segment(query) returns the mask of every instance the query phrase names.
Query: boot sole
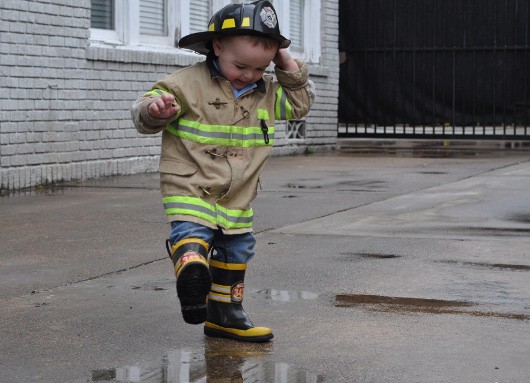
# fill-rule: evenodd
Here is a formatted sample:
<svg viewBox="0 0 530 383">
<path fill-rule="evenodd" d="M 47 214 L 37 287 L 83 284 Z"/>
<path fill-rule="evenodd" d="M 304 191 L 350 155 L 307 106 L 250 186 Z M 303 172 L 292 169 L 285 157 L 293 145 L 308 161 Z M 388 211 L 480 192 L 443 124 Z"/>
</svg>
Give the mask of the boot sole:
<svg viewBox="0 0 530 383">
<path fill-rule="evenodd" d="M 218 330 L 205 326 L 204 329 L 204 334 L 211 337 L 222 338 L 226 338 L 244 342 L 252 342 L 257 343 L 270 341 L 273 337 L 272 333 L 264 335 L 258 336 L 240 336 L 227 331 Z"/>
<path fill-rule="evenodd" d="M 182 315 L 185 322 L 191 324 L 199 324 L 205 322 L 207 317 L 207 305 L 206 300 L 211 287 L 211 279 L 209 271 L 207 267 L 200 263 L 192 264 L 187 265 L 180 273 L 177 282 L 177 292 L 181 306 Z"/>
</svg>

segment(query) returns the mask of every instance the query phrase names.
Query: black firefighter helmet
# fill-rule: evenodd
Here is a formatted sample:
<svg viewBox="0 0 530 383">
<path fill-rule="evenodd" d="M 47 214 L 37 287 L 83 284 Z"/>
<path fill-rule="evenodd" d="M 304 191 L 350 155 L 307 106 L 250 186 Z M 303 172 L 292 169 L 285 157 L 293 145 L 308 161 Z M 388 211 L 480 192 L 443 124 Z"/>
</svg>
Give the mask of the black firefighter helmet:
<svg viewBox="0 0 530 383">
<path fill-rule="evenodd" d="M 193 50 L 199 53 L 207 54 L 211 49 L 211 41 L 215 38 L 224 36 L 243 35 L 254 35 L 267 37 L 279 42 L 279 48 L 286 48 L 290 45 L 291 41 L 281 35 L 277 17 L 274 7 L 269 1 L 264 0 L 260 0 L 247 4 L 232 4 L 224 7 L 213 15 L 209 23 L 208 31 L 195 33 L 186 36 L 180 39 L 179 44 L 180 48 L 185 48 Z"/>
</svg>

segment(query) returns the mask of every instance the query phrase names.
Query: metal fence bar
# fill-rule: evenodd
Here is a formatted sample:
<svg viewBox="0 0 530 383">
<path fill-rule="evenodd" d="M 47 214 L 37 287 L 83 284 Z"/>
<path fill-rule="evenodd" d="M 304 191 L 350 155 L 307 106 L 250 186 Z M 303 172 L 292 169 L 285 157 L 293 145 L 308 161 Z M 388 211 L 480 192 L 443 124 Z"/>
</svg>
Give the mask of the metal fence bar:
<svg viewBox="0 0 530 383">
<path fill-rule="evenodd" d="M 530 82 L 530 76 L 528 73 L 528 68 L 530 68 L 530 65 L 528 65 L 528 51 L 530 50 L 529 31 L 529 26 L 528 26 L 530 18 L 530 4 L 526 1 L 526 14 L 525 21 L 526 19 L 525 38 L 525 45 L 526 49 L 524 52 L 524 61 L 525 65 L 524 65 L 526 72 L 526 80 L 524 84 L 524 93 L 525 95 L 523 108 L 525 109 L 524 116 L 525 134 L 528 135 L 528 127 L 529 123 L 528 119 L 528 115 L 530 108 L 530 102 L 528 99 L 528 95 L 530 86 L 528 85 Z"/>
<path fill-rule="evenodd" d="M 340 0 L 340 12 L 347 8 L 350 13 L 349 26 L 356 26 L 354 41 L 347 41 L 345 48 L 352 72 L 348 91 L 340 93 L 355 100 L 347 110 L 354 118 L 339 118 L 338 136 L 438 138 L 442 137 L 478 139 L 530 139 L 530 102 L 529 98 L 530 86 L 529 38 L 530 0 L 392 0 Z"/>
</svg>

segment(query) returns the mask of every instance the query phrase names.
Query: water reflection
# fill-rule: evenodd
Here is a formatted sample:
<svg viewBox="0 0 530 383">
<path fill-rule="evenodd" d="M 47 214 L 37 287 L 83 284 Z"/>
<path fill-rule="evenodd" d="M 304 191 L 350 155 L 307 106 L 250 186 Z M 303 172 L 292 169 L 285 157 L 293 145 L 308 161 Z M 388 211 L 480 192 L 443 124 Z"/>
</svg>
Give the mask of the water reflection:
<svg viewBox="0 0 530 383">
<path fill-rule="evenodd" d="M 284 301 L 309 300 L 313 300 L 318 298 L 318 294 L 310 292 L 304 291 L 290 291 L 270 289 L 263 289 L 259 290 L 251 290 L 250 294 L 266 298 L 275 301 Z"/>
<path fill-rule="evenodd" d="M 297 369 L 285 363 L 276 363 L 266 359 L 272 346 L 268 344 L 248 344 L 218 339 L 212 339 L 206 338 L 204 352 L 184 350 L 177 350 L 169 352 L 164 359 L 161 366 L 153 368 L 146 368 L 138 365 L 92 371 L 92 381 L 170 383 L 309 383 L 323 383 L 323 378 L 317 374 Z"/>
</svg>

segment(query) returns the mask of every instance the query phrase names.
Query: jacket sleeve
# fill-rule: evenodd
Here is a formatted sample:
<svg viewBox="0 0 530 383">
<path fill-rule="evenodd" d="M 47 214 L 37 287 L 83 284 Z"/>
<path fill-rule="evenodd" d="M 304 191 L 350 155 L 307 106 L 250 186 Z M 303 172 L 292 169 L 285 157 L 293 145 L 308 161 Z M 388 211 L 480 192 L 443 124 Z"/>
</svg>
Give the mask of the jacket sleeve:
<svg viewBox="0 0 530 383">
<path fill-rule="evenodd" d="M 175 97 L 176 102 L 180 110 L 179 102 L 175 95 L 166 88 L 162 82 L 158 82 L 153 88 L 153 89 L 137 99 L 133 104 L 131 108 L 131 113 L 134 124 L 138 132 L 144 134 L 155 134 L 165 129 L 166 125 L 178 118 L 182 111 L 181 110 L 175 115 L 167 119 L 162 119 L 153 117 L 148 114 L 148 107 L 153 101 L 160 97 L 161 94 L 166 93 L 173 94 Z"/>
<path fill-rule="evenodd" d="M 275 118 L 278 120 L 300 119 L 308 113 L 314 101 L 315 95 L 315 90 L 314 83 L 309 78 L 307 64 L 299 60 L 295 60 L 299 67 L 298 72 L 286 72 L 276 67 L 275 71 L 279 86 L 276 91 L 275 114 Z"/>
</svg>

